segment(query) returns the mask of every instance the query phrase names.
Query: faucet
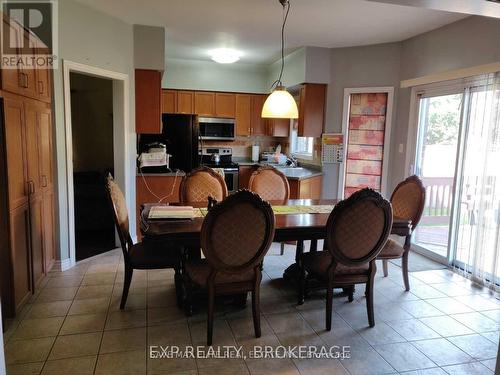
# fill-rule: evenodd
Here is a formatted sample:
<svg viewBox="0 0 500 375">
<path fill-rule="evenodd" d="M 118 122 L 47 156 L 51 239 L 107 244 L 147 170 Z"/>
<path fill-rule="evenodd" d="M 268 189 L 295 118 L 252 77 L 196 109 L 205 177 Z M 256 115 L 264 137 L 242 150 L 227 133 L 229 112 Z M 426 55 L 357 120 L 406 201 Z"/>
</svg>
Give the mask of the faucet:
<svg viewBox="0 0 500 375">
<path fill-rule="evenodd" d="M 296 158 L 292 155 L 291 155 L 287 158 L 286 165 L 287 165 L 293 168 L 296 168 L 298 166 L 298 162 Z"/>
</svg>

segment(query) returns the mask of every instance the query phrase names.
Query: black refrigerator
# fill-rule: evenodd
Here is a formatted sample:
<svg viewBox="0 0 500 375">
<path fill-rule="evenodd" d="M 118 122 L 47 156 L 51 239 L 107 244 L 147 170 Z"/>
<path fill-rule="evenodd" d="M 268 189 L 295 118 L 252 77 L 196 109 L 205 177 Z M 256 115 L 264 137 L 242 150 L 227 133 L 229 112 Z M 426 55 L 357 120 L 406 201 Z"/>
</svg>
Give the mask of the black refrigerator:
<svg viewBox="0 0 500 375">
<path fill-rule="evenodd" d="M 198 147 L 199 137 L 199 129 L 197 117 L 193 115 L 173 114 L 162 114 L 163 128 L 163 135 L 166 145 L 168 154 L 172 155 L 170 159 L 170 169 L 174 170 L 178 169 L 188 173 L 193 169 L 198 167 L 200 163 Z"/>
</svg>

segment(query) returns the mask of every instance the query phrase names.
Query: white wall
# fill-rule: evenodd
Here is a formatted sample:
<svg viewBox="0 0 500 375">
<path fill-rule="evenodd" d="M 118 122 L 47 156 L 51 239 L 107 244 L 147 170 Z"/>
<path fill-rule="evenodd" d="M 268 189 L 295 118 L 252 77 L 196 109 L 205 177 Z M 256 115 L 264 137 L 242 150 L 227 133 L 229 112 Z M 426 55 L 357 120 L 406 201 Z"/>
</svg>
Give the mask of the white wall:
<svg viewBox="0 0 500 375">
<path fill-rule="evenodd" d="M 134 68 L 133 29 L 131 25 L 71 0 L 59 1 L 59 56 L 63 61 L 68 60 L 130 75 L 130 128 L 125 130 L 129 140 L 128 148 L 129 152 L 127 164 L 130 171 L 129 178 L 125 183 L 131 194 L 128 203 L 130 207 L 135 207 L 135 151 L 135 123 Z M 61 63 L 59 69 L 54 72 L 55 141 L 56 156 L 59 240 L 60 254 L 55 255 L 60 259 L 67 259 L 69 255 L 69 238 L 66 175 L 66 165 L 65 127 L 62 68 Z M 135 222 L 135 210 L 131 210 L 130 215 L 131 222 Z M 124 152 L 115 148 L 115 153 Z M 136 226 L 131 226 L 133 232 Z"/>
<path fill-rule="evenodd" d="M 172 59 L 167 58 L 165 70 L 162 83 L 162 88 L 199 90 L 241 92 L 265 93 L 269 91 L 267 84 L 267 67 L 260 65 L 244 64 L 240 63 L 230 64 L 220 64 L 210 61 L 194 60 Z"/>
<path fill-rule="evenodd" d="M 306 82 L 306 47 L 303 47 L 285 56 L 285 66 L 282 79 L 284 86 L 288 87 L 297 85 Z M 272 84 L 278 78 L 281 67 L 281 59 L 279 58 L 268 67 L 267 78 L 267 92 L 269 92 Z"/>
</svg>

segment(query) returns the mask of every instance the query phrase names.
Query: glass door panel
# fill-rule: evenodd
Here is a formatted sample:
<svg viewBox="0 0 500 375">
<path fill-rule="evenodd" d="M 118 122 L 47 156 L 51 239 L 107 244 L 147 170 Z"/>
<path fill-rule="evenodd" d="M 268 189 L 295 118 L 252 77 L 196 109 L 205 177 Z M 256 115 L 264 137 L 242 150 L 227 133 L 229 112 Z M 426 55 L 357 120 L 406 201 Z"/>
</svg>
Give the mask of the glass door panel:
<svg viewBox="0 0 500 375">
<path fill-rule="evenodd" d="M 454 94 L 420 98 L 417 149 L 415 171 L 421 178 L 426 189 L 426 201 L 422 218 L 413 236 L 413 243 L 426 250 L 436 257 L 445 260 L 448 255 L 454 188 L 457 160 L 457 150 L 459 141 L 461 114 L 463 94 Z"/>
</svg>

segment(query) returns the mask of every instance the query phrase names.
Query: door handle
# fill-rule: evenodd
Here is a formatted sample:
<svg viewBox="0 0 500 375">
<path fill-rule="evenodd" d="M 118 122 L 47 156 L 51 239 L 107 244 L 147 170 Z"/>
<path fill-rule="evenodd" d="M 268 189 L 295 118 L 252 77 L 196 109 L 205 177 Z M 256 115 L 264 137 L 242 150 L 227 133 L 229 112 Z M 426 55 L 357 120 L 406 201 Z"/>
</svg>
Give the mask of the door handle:
<svg viewBox="0 0 500 375">
<path fill-rule="evenodd" d="M 35 191 L 34 192 L 35 188 L 34 190 L 34 185 L 33 181 L 29 180 L 31 181 L 28 181 L 28 191 L 29 195 L 33 195 Z"/>
</svg>

